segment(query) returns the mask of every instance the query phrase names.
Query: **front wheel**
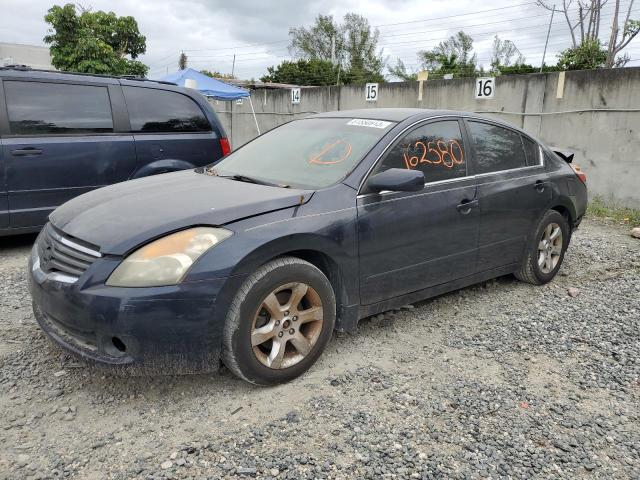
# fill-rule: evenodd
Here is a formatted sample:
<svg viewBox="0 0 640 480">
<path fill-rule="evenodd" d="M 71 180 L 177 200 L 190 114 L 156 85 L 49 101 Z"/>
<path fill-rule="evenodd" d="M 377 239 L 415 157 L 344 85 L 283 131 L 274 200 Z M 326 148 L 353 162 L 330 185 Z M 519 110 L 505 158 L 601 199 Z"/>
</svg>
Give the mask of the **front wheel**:
<svg viewBox="0 0 640 480">
<path fill-rule="evenodd" d="M 528 243 L 521 268 L 514 274 L 519 280 L 536 285 L 542 285 L 552 280 L 560 269 L 570 238 L 570 230 L 569 225 L 565 217 L 555 210 L 550 210 L 543 217 L 537 226 L 535 233 Z"/>
<path fill-rule="evenodd" d="M 225 325 L 222 358 L 226 366 L 237 376 L 251 383 L 259 385 L 271 385 L 286 382 L 302 374 L 317 360 L 330 338 L 335 324 L 336 304 L 334 292 L 329 281 L 321 271 L 310 263 L 295 257 L 282 257 L 265 264 L 247 279 L 236 295 L 228 312 Z"/>
</svg>

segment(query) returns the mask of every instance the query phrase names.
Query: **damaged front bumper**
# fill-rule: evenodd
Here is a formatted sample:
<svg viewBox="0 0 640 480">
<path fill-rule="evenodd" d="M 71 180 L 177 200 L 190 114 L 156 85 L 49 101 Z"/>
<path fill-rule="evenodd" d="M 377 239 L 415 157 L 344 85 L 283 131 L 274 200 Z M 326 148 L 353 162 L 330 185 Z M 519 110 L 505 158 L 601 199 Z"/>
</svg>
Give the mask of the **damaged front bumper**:
<svg viewBox="0 0 640 480">
<path fill-rule="evenodd" d="M 235 277 L 221 278 L 162 287 L 140 288 L 127 288 L 109 287 L 101 283 L 90 285 L 91 282 L 65 282 L 40 270 L 37 254 L 34 248 L 29 267 L 29 285 L 33 301 L 34 314 L 39 324 L 49 337 L 67 350 L 93 363 L 147 374 L 196 373 L 216 370 L 219 365 L 223 326 L 229 300 L 241 278 Z"/>
</svg>

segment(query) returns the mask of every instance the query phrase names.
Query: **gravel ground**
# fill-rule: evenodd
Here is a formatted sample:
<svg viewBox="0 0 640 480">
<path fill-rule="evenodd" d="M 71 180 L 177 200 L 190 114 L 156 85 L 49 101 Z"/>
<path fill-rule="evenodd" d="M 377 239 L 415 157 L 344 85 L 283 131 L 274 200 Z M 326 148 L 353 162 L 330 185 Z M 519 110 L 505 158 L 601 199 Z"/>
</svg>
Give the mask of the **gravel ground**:
<svg viewBox="0 0 640 480">
<path fill-rule="evenodd" d="M 640 241 L 630 237 L 626 228 L 587 220 L 575 236 L 560 275 L 548 286 L 534 287 L 506 277 L 362 321 L 357 335 L 336 334 L 322 358 L 306 375 L 289 384 L 270 389 L 250 387 L 224 371 L 215 375 L 145 378 L 119 378 L 89 367 L 59 350 L 35 327 L 24 270 L 32 237 L 0 240 L 0 478 L 111 478 L 115 479 L 258 478 L 640 478 Z"/>
</svg>

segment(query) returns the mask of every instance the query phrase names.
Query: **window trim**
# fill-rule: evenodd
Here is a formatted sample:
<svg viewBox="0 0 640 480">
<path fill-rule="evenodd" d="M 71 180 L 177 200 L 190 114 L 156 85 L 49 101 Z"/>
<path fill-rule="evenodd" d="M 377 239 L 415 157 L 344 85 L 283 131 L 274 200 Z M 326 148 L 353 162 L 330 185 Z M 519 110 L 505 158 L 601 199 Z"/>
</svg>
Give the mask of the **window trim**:
<svg viewBox="0 0 640 480">
<path fill-rule="evenodd" d="M 182 92 L 161 88 L 156 88 L 147 86 L 127 85 L 121 85 L 125 105 L 130 128 L 129 133 L 136 135 L 165 135 L 188 134 L 209 134 L 215 131 L 214 127 L 199 103 L 190 96 Z M 208 126 L 208 130 L 188 131 L 154 131 L 133 130 L 132 117 L 127 99 L 126 90 L 130 88 L 138 90 L 150 90 L 162 92 L 166 92 L 184 97 L 189 101 L 195 105 L 202 115 Z"/>
<path fill-rule="evenodd" d="M 522 133 L 514 128 L 493 122 L 489 120 L 476 118 L 465 118 L 465 125 L 473 153 L 473 170 L 476 171 L 477 164 L 476 157 L 477 155 L 475 142 L 474 141 L 468 124 L 473 122 L 478 123 L 482 123 L 505 129 L 518 135 L 520 139 L 520 143 L 524 157 L 524 166 L 517 167 L 481 173 L 473 173 L 477 177 L 482 177 L 508 172 L 521 170 L 526 168 L 535 167 L 527 165 L 527 161 L 526 152 L 522 138 Z"/>
<path fill-rule="evenodd" d="M 4 78 L 2 82 L 3 86 L 7 133 L 2 135 L 3 138 L 32 138 L 51 137 L 55 138 L 68 137 L 118 136 L 122 136 L 123 132 L 118 132 L 116 126 L 116 120 L 113 107 L 113 101 L 111 97 L 111 93 L 108 88 L 109 84 L 95 83 L 82 83 L 63 81 L 52 81 L 41 79 L 10 79 Z M 104 88 L 107 95 L 109 110 L 111 116 L 112 128 L 112 132 L 95 132 L 75 133 L 71 132 L 65 133 L 36 133 L 28 134 L 22 133 L 18 134 L 11 131 L 11 122 L 9 114 L 9 106 L 6 85 L 8 82 L 49 84 Z"/>
<path fill-rule="evenodd" d="M 362 191 L 373 170 L 374 170 L 390 148 L 395 145 L 398 139 L 408 131 L 412 129 L 419 128 L 424 124 L 432 123 L 436 121 L 449 120 L 456 120 L 459 124 L 463 117 L 455 114 L 443 115 L 420 119 L 404 128 L 387 144 L 367 171 L 361 181 L 357 190 L 357 198 L 372 195 L 380 195 L 380 193 L 362 193 Z M 466 180 L 472 177 L 467 169 L 467 175 L 458 178 L 435 181 L 436 182 L 425 182 L 425 187 L 442 183 L 460 181 Z M 460 127 L 463 142 L 468 143 L 465 130 Z M 385 194 L 397 192 L 385 192 Z"/>
<path fill-rule="evenodd" d="M 540 165 L 543 164 L 542 149 L 539 143 L 528 135 L 521 133 L 521 137 L 523 145 L 525 152 L 525 156 L 527 160 L 527 166 L 535 167 Z M 538 163 L 534 165 L 528 165 L 528 158 L 527 154 L 526 147 L 524 147 L 524 140 L 526 139 L 532 142 L 536 148 L 537 151 Z"/>
<path fill-rule="evenodd" d="M 481 174 L 468 175 L 464 177 L 433 182 L 425 183 L 425 187 L 447 183 L 452 183 L 502 174 L 509 172 L 520 171 L 531 169 L 538 169 L 545 166 L 543 151 L 541 144 L 527 134 L 521 132 L 512 127 L 491 121 L 482 117 L 478 117 L 471 115 L 450 114 L 448 115 L 441 115 L 420 119 L 402 129 L 385 147 L 362 178 L 357 191 L 356 198 L 359 199 L 368 197 L 374 195 L 383 196 L 398 192 L 362 193 L 362 190 L 371 173 L 378 163 L 388 150 L 397 140 L 402 135 L 410 129 L 424 123 L 428 123 L 433 120 L 452 119 L 457 119 L 462 120 L 465 128 L 462 133 L 464 138 L 467 143 L 471 142 L 468 136 L 467 127 L 467 120 L 478 120 L 514 131 L 521 135 L 525 135 L 538 145 L 540 155 L 539 156 L 540 163 L 536 165 L 520 167 Z M 475 149 L 473 152 L 475 160 Z"/>
</svg>

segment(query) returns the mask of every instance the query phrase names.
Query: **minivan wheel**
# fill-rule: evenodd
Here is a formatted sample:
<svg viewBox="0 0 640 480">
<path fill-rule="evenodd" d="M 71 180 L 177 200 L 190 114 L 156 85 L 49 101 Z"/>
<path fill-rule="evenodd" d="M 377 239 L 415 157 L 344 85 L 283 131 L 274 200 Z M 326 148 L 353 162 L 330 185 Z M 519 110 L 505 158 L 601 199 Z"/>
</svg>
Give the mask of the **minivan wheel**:
<svg viewBox="0 0 640 480">
<path fill-rule="evenodd" d="M 537 226 L 535 233 L 528 243 L 521 268 L 514 274 L 519 280 L 536 285 L 541 285 L 547 283 L 553 279 L 561 267 L 570 237 L 569 225 L 565 217 L 557 211 L 549 210 L 543 217 Z"/>
<path fill-rule="evenodd" d="M 261 267 L 246 280 L 236 295 L 227 314 L 224 330 L 224 341 L 222 355 L 223 362 L 235 375 L 251 383 L 259 385 L 272 385 L 289 381 L 305 372 L 317 360 L 331 337 L 336 318 L 336 303 L 333 288 L 323 272 L 306 261 L 293 257 L 283 257 L 274 260 Z"/>
</svg>

